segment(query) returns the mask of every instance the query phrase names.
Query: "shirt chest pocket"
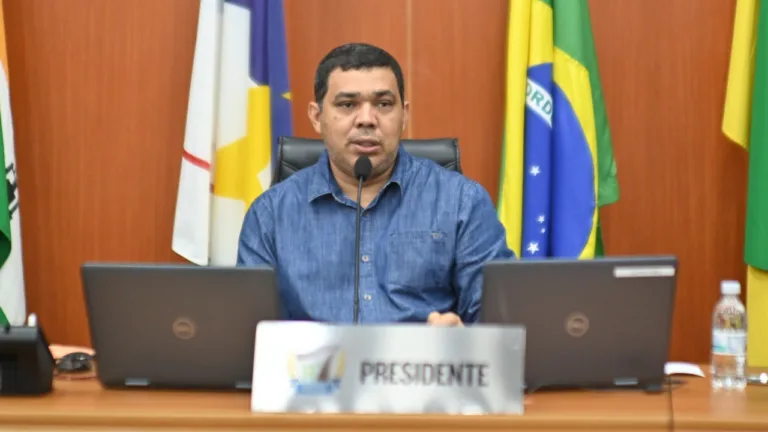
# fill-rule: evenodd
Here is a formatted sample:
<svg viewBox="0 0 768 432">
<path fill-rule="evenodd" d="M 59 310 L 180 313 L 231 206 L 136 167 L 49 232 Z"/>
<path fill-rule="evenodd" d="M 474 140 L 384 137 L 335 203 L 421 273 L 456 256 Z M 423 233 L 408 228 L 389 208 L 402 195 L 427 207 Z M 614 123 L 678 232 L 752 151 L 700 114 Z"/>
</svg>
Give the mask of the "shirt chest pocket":
<svg viewBox="0 0 768 432">
<path fill-rule="evenodd" d="M 448 283 L 451 260 L 450 243 L 445 232 L 434 230 L 413 230 L 391 233 L 388 239 L 387 264 L 387 282 L 391 285 L 416 289 L 426 289 L 444 286 Z"/>
</svg>

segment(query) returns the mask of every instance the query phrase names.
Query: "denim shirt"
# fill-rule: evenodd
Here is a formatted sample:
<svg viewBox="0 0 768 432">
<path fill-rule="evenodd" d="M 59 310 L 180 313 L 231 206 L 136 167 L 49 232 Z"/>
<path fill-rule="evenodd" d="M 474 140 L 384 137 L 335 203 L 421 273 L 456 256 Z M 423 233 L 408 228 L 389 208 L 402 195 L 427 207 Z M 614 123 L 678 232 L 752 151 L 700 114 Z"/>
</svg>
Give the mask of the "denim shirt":
<svg viewBox="0 0 768 432">
<path fill-rule="evenodd" d="M 417 158 L 409 154 L 400 146 L 391 178 L 362 214 L 360 256 L 355 258 L 356 202 L 344 195 L 330 170 L 327 152 L 323 152 L 317 163 L 300 171 L 261 194 L 247 210 L 240 235 L 237 265 L 269 265 L 276 270 L 284 319 L 348 323 L 353 321 L 355 259 L 359 259 L 359 323 L 425 322 L 430 312 L 454 312 L 467 324 L 478 320 L 481 297 L 483 264 L 491 260 L 514 258 L 513 252 L 507 247 L 504 227 L 500 222 L 487 191 L 479 184 L 458 173 L 448 170 L 429 160 Z"/>
</svg>

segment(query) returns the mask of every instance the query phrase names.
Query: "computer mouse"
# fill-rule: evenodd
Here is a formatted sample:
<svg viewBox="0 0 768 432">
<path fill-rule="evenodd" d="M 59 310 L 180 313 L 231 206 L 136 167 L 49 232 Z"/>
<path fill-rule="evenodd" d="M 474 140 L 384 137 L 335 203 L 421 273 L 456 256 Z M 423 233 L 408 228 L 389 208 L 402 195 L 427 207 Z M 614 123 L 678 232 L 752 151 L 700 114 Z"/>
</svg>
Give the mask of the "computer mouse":
<svg viewBox="0 0 768 432">
<path fill-rule="evenodd" d="M 90 371 L 93 366 L 93 356 L 84 352 L 72 352 L 61 357 L 57 362 L 57 367 L 60 371 L 67 372 L 81 372 Z"/>
</svg>

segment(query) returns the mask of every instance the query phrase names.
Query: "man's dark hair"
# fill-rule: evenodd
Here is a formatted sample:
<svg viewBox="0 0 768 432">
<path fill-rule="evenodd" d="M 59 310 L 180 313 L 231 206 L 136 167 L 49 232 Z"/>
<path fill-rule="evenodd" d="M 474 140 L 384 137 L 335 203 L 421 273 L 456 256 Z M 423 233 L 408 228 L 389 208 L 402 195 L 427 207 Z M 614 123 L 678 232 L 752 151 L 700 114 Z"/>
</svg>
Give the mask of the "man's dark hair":
<svg viewBox="0 0 768 432">
<path fill-rule="evenodd" d="M 316 71 L 314 85 L 314 92 L 316 103 L 322 107 L 322 102 L 328 90 L 328 79 L 331 72 L 339 68 L 343 71 L 377 68 L 390 68 L 396 77 L 401 103 L 405 100 L 404 80 L 402 71 L 396 59 L 383 49 L 369 44 L 361 43 L 350 43 L 333 48 L 321 61 Z"/>
</svg>

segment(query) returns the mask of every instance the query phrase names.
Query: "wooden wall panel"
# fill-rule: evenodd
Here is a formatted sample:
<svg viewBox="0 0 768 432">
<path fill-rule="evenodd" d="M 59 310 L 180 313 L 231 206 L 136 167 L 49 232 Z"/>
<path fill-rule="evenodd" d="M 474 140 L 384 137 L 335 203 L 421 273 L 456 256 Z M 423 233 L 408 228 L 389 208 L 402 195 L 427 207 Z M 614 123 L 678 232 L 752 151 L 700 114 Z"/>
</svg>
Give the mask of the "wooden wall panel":
<svg viewBox="0 0 768 432">
<path fill-rule="evenodd" d="M 313 88 L 315 71 L 321 59 L 333 48 L 344 43 L 357 42 L 371 43 L 385 49 L 398 59 L 404 74 L 408 77 L 410 66 L 406 60 L 406 39 L 408 35 L 408 10 L 411 0 L 284 0 L 289 63 L 289 75 L 292 92 L 292 108 L 294 116 L 294 135 L 309 137 L 317 137 L 307 116 L 308 103 L 315 99 Z"/>
<path fill-rule="evenodd" d="M 172 225 L 197 16 L 196 4 L 187 0 L 136 0 L 131 2 L 79 0 L 5 0 L 12 107 L 15 127 L 28 311 L 36 311 L 53 343 L 90 344 L 78 269 L 87 260 L 163 261 L 178 260 L 170 249 Z"/>
<path fill-rule="evenodd" d="M 671 356 L 677 360 L 708 361 L 712 309 L 719 295 L 719 280 L 726 278 L 742 279 L 745 271 L 742 261 L 747 158 L 744 152 L 724 139 L 720 129 L 730 48 L 734 2 L 721 0 L 697 0 L 694 8 L 689 0 L 591 0 L 591 10 L 603 85 L 614 142 L 621 192 L 620 201 L 603 212 L 607 252 L 615 254 L 670 253 L 679 256 L 680 264 Z"/>
<path fill-rule="evenodd" d="M 412 72 L 410 78 L 412 113 L 411 135 L 416 138 L 458 137 L 463 171 L 467 176 L 481 183 L 495 200 L 497 196 L 503 128 L 507 0 L 466 1 L 462 0 L 419 0 L 412 2 L 413 25 L 411 38 L 412 52 Z"/>
<path fill-rule="evenodd" d="M 25 0 L 5 0 L 26 270 L 29 309 L 39 313 L 53 342 L 89 344 L 80 288 L 79 265 L 88 260 L 181 261 L 169 248 L 196 25 L 197 2 L 186 0 L 116 2 Z M 672 351 L 674 360 L 705 361 L 708 354 L 710 315 L 721 278 L 743 278 L 742 251 L 746 154 L 724 140 L 719 130 L 734 6 L 734 0 L 698 0 L 694 9 L 688 0 L 590 0 L 595 35 L 621 183 L 621 201 L 604 211 L 605 242 L 611 254 L 674 253 L 682 260 Z M 296 135 L 315 136 L 305 114 L 317 62 L 333 46 L 355 40 L 380 45 L 397 57 L 406 73 L 406 95 L 414 109 L 406 137 L 458 136 L 464 169 L 496 198 L 502 130 L 506 0 L 285 0 L 295 129 Z"/>
</svg>

